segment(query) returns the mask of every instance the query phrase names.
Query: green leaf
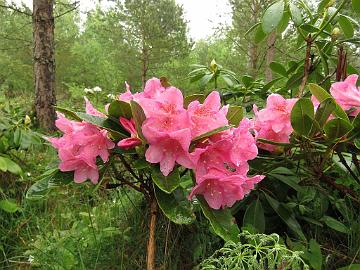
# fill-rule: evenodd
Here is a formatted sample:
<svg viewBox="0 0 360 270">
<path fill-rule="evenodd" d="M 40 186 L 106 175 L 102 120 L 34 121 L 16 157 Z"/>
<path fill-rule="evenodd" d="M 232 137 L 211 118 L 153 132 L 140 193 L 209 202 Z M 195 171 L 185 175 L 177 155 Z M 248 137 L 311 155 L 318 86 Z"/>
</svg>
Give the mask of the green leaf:
<svg viewBox="0 0 360 270">
<path fill-rule="evenodd" d="M 254 78 L 252 76 L 248 75 L 243 75 L 241 79 L 241 80 L 246 88 L 249 88 L 254 81 Z"/>
<path fill-rule="evenodd" d="M 352 0 L 352 6 L 353 10 L 359 14 L 360 14 L 360 0 Z"/>
<path fill-rule="evenodd" d="M 69 110 L 68 109 L 57 106 L 55 107 L 56 111 L 57 111 L 62 113 L 66 115 L 65 116 L 69 118 L 77 121 L 81 121 L 82 120 L 76 113 L 76 112 Z"/>
<path fill-rule="evenodd" d="M 345 135 L 352 130 L 353 126 L 349 122 L 345 120 L 340 118 L 336 118 L 329 121 L 324 125 L 324 129 L 325 133 L 330 140 L 332 140 L 340 138 Z"/>
<path fill-rule="evenodd" d="M 264 194 L 266 198 L 270 205 L 274 210 L 287 225 L 300 239 L 306 241 L 306 237 L 303 233 L 300 225 L 295 218 L 294 214 L 282 204 L 264 192 Z"/>
<path fill-rule="evenodd" d="M 12 200 L 7 200 L 7 199 L 5 200 L 0 200 L 0 209 L 4 210 L 4 211 L 9 213 L 13 213 L 22 209 L 17 205 L 17 203 Z"/>
<path fill-rule="evenodd" d="M 313 268 L 315 270 L 322 270 L 322 263 L 323 259 L 322 257 L 320 245 L 313 239 L 312 238 L 309 242 L 309 252 L 305 252 L 305 256 L 308 260 L 310 264 Z"/>
<path fill-rule="evenodd" d="M 216 210 L 209 207 L 205 199 L 200 195 L 196 195 L 197 198 L 200 204 L 202 210 L 206 218 L 209 220 L 212 227 L 216 234 L 226 241 L 232 241 L 236 243 L 239 242 L 238 234 L 240 233 L 239 227 L 235 224 L 235 220 L 231 213 L 230 209 L 226 209 Z"/>
<path fill-rule="evenodd" d="M 303 71 L 300 71 L 294 74 L 287 80 L 285 88 L 290 89 L 294 89 L 299 86 L 302 80 L 303 76 Z"/>
<path fill-rule="evenodd" d="M 268 34 L 275 30 L 279 24 L 283 16 L 284 10 L 284 2 L 282 1 L 278 1 L 273 4 L 267 8 L 262 18 L 262 29 L 265 34 Z"/>
<path fill-rule="evenodd" d="M 289 5 L 290 13 L 291 13 L 291 17 L 296 27 L 302 24 L 303 23 L 303 19 L 302 16 L 301 11 L 295 4 L 291 2 Z"/>
<path fill-rule="evenodd" d="M 298 184 L 300 181 L 299 177 L 294 173 L 290 170 L 284 167 L 278 167 L 270 172 L 268 175 L 284 183 L 292 188 L 297 191 L 300 192 L 304 189 Z"/>
<path fill-rule="evenodd" d="M 211 79 L 213 79 L 214 74 L 210 73 L 211 74 L 206 74 L 200 79 L 199 84 L 201 89 L 205 88 L 205 86 L 209 83 Z"/>
<path fill-rule="evenodd" d="M 222 126 L 224 127 L 220 127 L 205 133 L 198 136 L 192 139 L 192 143 L 200 141 L 211 136 L 220 132 L 231 128 L 231 126 Z"/>
<path fill-rule="evenodd" d="M 269 66 L 271 70 L 285 77 L 287 77 L 287 72 L 285 67 L 281 64 L 277 62 L 271 62 Z"/>
<path fill-rule="evenodd" d="M 322 0 L 319 4 L 318 6 L 318 10 L 317 11 L 320 16 L 321 14 L 326 7 L 328 7 L 328 5 L 330 1 L 331 0 Z"/>
<path fill-rule="evenodd" d="M 184 106 L 186 109 L 191 102 L 196 100 L 200 102 L 201 103 L 203 103 L 206 97 L 204 96 L 206 95 L 200 94 L 195 94 L 187 96 L 184 99 Z"/>
<path fill-rule="evenodd" d="M 277 28 L 277 32 L 281 34 L 282 33 L 286 30 L 289 24 L 290 18 L 289 12 L 285 11 L 281 20 Z"/>
<path fill-rule="evenodd" d="M 118 123 L 118 118 L 117 121 L 112 121 L 111 119 L 107 118 L 99 117 L 94 115 L 90 115 L 82 112 L 76 112 L 76 114 L 80 119 L 84 121 L 92 124 L 110 131 L 115 134 L 120 138 L 127 138 L 128 136 L 123 133 L 124 131 L 123 127 Z"/>
<path fill-rule="evenodd" d="M 262 29 L 262 27 L 257 27 L 257 29 L 255 33 L 254 40 L 255 44 L 258 44 L 263 41 L 266 37 L 266 35 Z"/>
<path fill-rule="evenodd" d="M 4 158 L 0 156 L 0 170 L 4 172 L 8 171 L 7 170 L 7 163 L 5 159 L 6 158 Z"/>
<path fill-rule="evenodd" d="M 229 124 L 234 125 L 235 127 L 239 127 L 238 126 L 243 117 L 243 108 L 240 106 L 230 106 L 228 110 L 227 116 L 226 116 L 229 122 Z"/>
<path fill-rule="evenodd" d="M 171 173 L 167 176 L 164 176 L 160 170 L 158 166 L 153 166 L 152 169 L 151 175 L 154 182 L 160 189 L 167 193 L 171 193 L 172 192 L 178 187 L 179 187 L 181 181 L 180 179 L 180 175 L 177 167 L 175 167 Z"/>
<path fill-rule="evenodd" d="M 8 171 L 13 174 L 20 175 L 22 174 L 22 170 L 20 166 L 16 163 L 10 159 L 6 157 L 0 156 L 0 170 L 5 172 Z"/>
<path fill-rule="evenodd" d="M 264 233 L 265 229 L 265 220 L 264 211 L 260 200 L 258 199 L 252 202 L 248 208 L 247 208 L 243 218 L 243 226 L 250 225 L 254 227 L 257 231 L 259 233 Z"/>
<path fill-rule="evenodd" d="M 320 31 L 320 29 L 310 24 L 303 24 L 299 27 L 303 30 L 309 33 L 315 33 Z"/>
<path fill-rule="evenodd" d="M 350 264 L 350 265 L 336 269 L 339 270 L 359 270 L 360 268 L 360 264 Z M 360 6 L 360 1 L 359 4 Z M 360 11 L 359 12 L 360 14 Z"/>
<path fill-rule="evenodd" d="M 263 92 L 264 91 L 268 90 L 277 82 L 283 79 L 283 77 L 278 77 L 280 78 L 277 78 L 269 82 L 262 87 Z"/>
<path fill-rule="evenodd" d="M 338 22 L 346 38 L 352 38 L 354 35 L 354 30 L 353 26 L 351 22 L 346 16 L 342 15 L 340 15 L 338 19 Z"/>
<path fill-rule="evenodd" d="M 306 98 L 300 98 L 295 104 L 292 109 L 290 118 L 291 120 L 291 124 L 293 128 L 298 134 L 306 136 L 309 134 L 312 127 L 313 123 L 312 119 L 314 118 L 314 108 L 313 104 L 310 99 Z"/>
<path fill-rule="evenodd" d="M 108 109 L 108 114 L 118 119 L 120 118 L 118 117 L 123 117 L 127 119 L 133 118 L 132 117 L 132 113 L 130 104 L 126 102 L 118 100 L 115 100 L 111 102 Z"/>
<path fill-rule="evenodd" d="M 326 122 L 329 118 L 329 117 L 333 112 L 336 108 L 336 103 L 333 98 L 326 98 L 321 102 L 316 111 L 315 118 L 315 119 L 319 124 L 320 127 L 323 127 Z"/>
<path fill-rule="evenodd" d="M 349 233 L 349 230 L 344 224 L 337 220 L 329 216 L 324 216 L 322 219 L 323 222 L 329 227 L 339 232 L 341 232 L 347 234 Z"/>
<path fill-rule="evenodd" d="M 58 169 L 52 169 L 47 171 L 42 175 L 40 176 L 38 181 L 33 184 L 27 191 L 26 195 L 26 199 L 31 200 L 38 200 L 43 199 L 48 195 L 51 190 L 59 187 L 63 185 L 67 185 L 73 181 L 73 172 L 62 172 Z"/>
<path fill-rule="evenodd" d="M 319 102 L 321 102 L 328 98 L 333 98 L 327 91 L 318 85 L 316 84 L 310 83 L 309 86 L 310 91 L 316 98 Z M 338 117 L 346 120 L 349 121 L 349 119 L 347 115 L 343 109 L 335 102 L 336 104 L 336 109 L 334 110 L 334 114 Z"/>
<path fill-rule="evenodd" d="M 144 112 L 141 106 L 136 102 L 132 100 L 131 99 L 130 103 L 132 114 L 135 123 L 135 127 L 139 137 L 141 139 L 144 141 L 147 141 L 142 133 L 142 123 L 145 121 L 146 117 Z"/>
<path fill-rule="evenodd" d="M 183 194 L 183 190 L 179 189 L 174 190 L 172 194 L 167 194 L 160 189 L 154 185 L 155 191 L 155 195 L 159 206 L 167 218 L 168 218 L 173 222 L 177 224 L 190 224 L 194 222 L 196 218 L 195 214 L 193 212 L 193 208 L 191 203 Z"/>
</svg>

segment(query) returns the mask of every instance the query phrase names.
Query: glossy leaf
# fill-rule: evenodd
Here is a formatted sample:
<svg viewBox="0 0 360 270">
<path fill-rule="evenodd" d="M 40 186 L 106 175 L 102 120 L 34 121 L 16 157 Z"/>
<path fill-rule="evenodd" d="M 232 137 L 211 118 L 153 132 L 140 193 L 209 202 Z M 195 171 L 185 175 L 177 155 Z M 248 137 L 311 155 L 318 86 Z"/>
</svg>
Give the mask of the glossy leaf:
<svg viewBox="0 0 360 270">
<path fill-rule="evenodd" d="M 193 208 L 191 203 L 182 193 L 184 192 L 180 189 L 176 189 L 173 193 L 169 194 L 165 193 L 160 189 L 155 186 L 155 195 L 159 206 L 167 218 L 168 218 L 173 222 L 177 224 L 190 224 L 194 222 L 196 218 L 195 214 L 193 212 Z"/>
<path fill-rule="evenodd" d="M 270 172 L 268 175 L 284 183 L 295 190 L 299 192 L 300 192 L 304 189 L 299 185 L 300 180 L 298 176 L 290 170 L 284 167 L 278 167 Z"/>
<path fill-rule="evenodd" d="M 260 200 L 258 199 L 252 202 L 248 208 L 247 208 L 243 218 L 243 226 L 250 225 L 256 229 L 258 233 L 264 233 L 265 229 L 265 220 L 264 211 Z"/>
<path fill-rule="evenodd" d="M 163 191 L 167 193 L 170 193 L 174 191 L 177 187 L 179 187 L 181 181 L 180 179 L 180 175 L 177 167 L 175 167 L 171 173 L 167 176 L 164 176 L 161 171 L 160 172 L 159 166 L 153 166 L 152 168 L 151 175 L 152 179 L 157 186 L 158 187 Z"/>
<path fill-rule="evenodd" d="M 285 11 L 281 20 L 277 28 L 277 32 L 279 33 L 283 33 L 287 28 L 289 24 L 290 18 L 289 12 Z"/>
<path fill-rule="evenodd" d="M 249 88 L 254 81 L 254 78 L 251 76 L 247 75 L 243 75 L 241 79 L 241 80 L 246 88 Z"/>
<path fill-rule="evenodd" d="M 263 30 L 262 27 L 258 26 L 260 27 L 257 27 L 257 29 L 255 33 L 254 40 L 255 44 L 258 44 L 263 41 L 266 37 L 266 35 Z"/>
<path fill-rule="evenodd" d="M 295 26 L 298 26 L 302 24 L 303 22 L 302 13 L 301 15 L 301 10 L 295 4 L 291 2 L 289 5 L 289 7 L 291 15 L 292 21 L 294 22 Z"/>
<path fill-rule="evenodd" d="M 277 62 L 271 62 L 269 66 L 271 70 L 285 77 L 287 77 L 287 72 L 285 67 L 281 64 Z"/>
<path fill-rule="evenodd" d="M 111 102 L 108 109 L 108 114 L 116 118 L 123 117 L 128 119 L 132 118 L 132 113 L 131 108 L 129 103 L 123 101 L 117 100 L 115 100 Z"/>
<path fill-rule="evenodd" d="M 0 156 L 0 170 L 5 172 L 7 171 L 13 174 L 20 175 L 22 174 L 22 170 L 20 166 L 9 158 L 2 156 Z"/>
<path fill-rule="evenodd" d="M 338 19 L 338 22 L 346 38 L 352 38 L 354 35 L 354 29 L 352 24 L 350 20 L 345 16 L 344 15 L 340 15 Z"/>
<path fill-rule="evenodd" d="M 292 109 L 290 118 L 291 120 L 291 124 L 293 128 L 298 134 L 306 136 L 309 134 L 312 127 L 313 123 L 312 119 L 314 118 L 314 108 L 313 104 L 310 99 L 306 98 L 300 98 L 295 104 Z"/>
<path fill-rule="evenodd" d="M 278 201 L 273 198 L 267 194 L 265 192 L 264 194 L 265 196 L 270 205 L 274 210 L 293 232 L 302 240 L 306 241 L 306 237 L 303 233 L 300 225 L 295 218 L 294 214 Z"/>
<path fill-rule="evenodd" d="M 220 132 L 228 129 L 232 127 L 230 126 L 222 126 L 224 127 L 220 127 L 205 133 L 198 136 L 192 139 L 193 144 L 195 142 L 196 142 L 200 141 L 211 136 Z"/>
<path fill-rule="evenodd" d="M 315 120 L 319 123 L 320 127 L 323 127 L 326 122 L 329 118 L 329 117 L 333 112 L 336 108 L 336 103 L 333 98 L 326 98 L 321 102 L 316 111 L 315 118 Z"/>
<path fill-rule="evenodd" d="M 133 118 L 135 122 L 135 127 L 139 137 L 144 141 L 147 141 L 142 133 L 142 123 L 145 121 L 146 117 L 144 112 L 142 108 L 138 103 L 134 101 L 130 101 L 130 104 Z"/>
<path fill-rule="evenodd" d="M 310 91 L 316 98 L 319 102 L 321 102 L 328 98 L 333 98 L 328 92 L 318 85 L 316 84 L 310 83 L 309 86 Z M 349 121 L 349 119 L 347 115 L 343 109 L 335 102 L 336 104 L 336 109 L 334 110 L 334 114 L 338 117 L 346 120 Z"/>
<path fill-rule="evenodd" d="M 230 106 L 228 110 L 227 117 L 229 124 L 233 125 L 236 127 L 238 126 L 243 117 L 243 108 L 240 106 Z"/>
<path fill-rule="evenodd" d="M 212 227 L 216 234 L 226 241 L 239 242 L 238 235 L 240 231 L 238 227 L 235 223 L 235 220 L 231 213 L 230 209 L 224 209 L 216 210 L 209 207 L 205 199 L 200 195 L 196 195 L 197 198 L 200 204 L 202 210 L 206 218 L 209 220 Z"/>
<path fill-rule="evenodd" d="M 345 120 L 340 118 L 336 118 L 329 121 L 325 124 L 324 129 L 325 133 L 330 140 L 332 140 L 340 138 L 345 135 L 352 130 L 353 126 L 349 122 Z"/>
<path fill-rule="evenodd" d="M 284 1 L 281 0 L 276 2 L 267 8 L 262 18 L 262 29 L 265 34 L 268 34 L 275 30 L 278 26 L 283 16 L 284 12 Z"/>
</svg>

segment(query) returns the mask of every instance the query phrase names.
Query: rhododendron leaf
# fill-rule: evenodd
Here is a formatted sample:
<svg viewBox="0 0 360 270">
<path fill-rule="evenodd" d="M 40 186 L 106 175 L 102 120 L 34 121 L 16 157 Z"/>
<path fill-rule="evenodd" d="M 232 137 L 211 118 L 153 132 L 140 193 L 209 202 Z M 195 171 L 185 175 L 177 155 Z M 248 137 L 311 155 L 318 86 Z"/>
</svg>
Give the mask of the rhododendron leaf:
<svg viewBox="0 0 360 270">
<path fill-rule="evenodd" d="M 267 8 L 262 18 L 262 29 L 266 35 L 267 34 L 268 34 L 275 30 L 279 24 L 283 16 L 284 12 L 284 1 L 278 1 L 273 4 Z"/>
<path fill-rule="evenodd" d="M 295 26 L 298 26 L 302 24 L 303 22 L 303 20 L 302 16 L 301 11 L 294 3 L 290 3 L 289 6 L 290 11 L 292 20 L 294 22 Z"/>
<path fill-rule="evenodd" d="M 354 35 L 354 28 L 351 22 L 346 16 L 342 15 L 340 15 L 338 19 L 338 22 L 346 38 L 352 38 Z"/>
<path fill-rule="evenodd" d="M 142 123 L 145 121 L 146 117 L 144 112 L 141 106 L 136 102 L 132 100 L 130 102 L 132 114 L 135 123 L 135 127 L 138 135 L 140 139 L 142 139 L 143 141 L 147 141 L 146 140 L 142 132 Z"/>
<path fill-rule="evenodd" d="M 229 124 L 234 125 L 235 127 L 239 127 L 238 126 L 243 117 L 243 108 L 240 106 L 230 106 L 229 108 L 226 116 L 229 122 Z"/>
<path fill-rule="evenodd" d="M 329 121 L 325 124 L 324 129 L 325 133 L 330 140 L 332 140 L 340 138 L 345 135 L 352 130 L 353 126 L 349 122 L 345 120 L 340 118 L 336 118 Z"/>
<path fill-rule="evenodd" d="M 76 115 L 81 119 L 86 122 L 90 123 L 101 128 L 103 128 L 109 131 L 110 131 L 119 138 L 126 138 L 128 137 L 125 133 L 123 128 L 118 122 L 114 120 L 114 121 L 109 118 L 105 118 L 87 114 L 82 112 L 76 112 Z"/>
<path fill-rule="evenodd" d="M 150 164 L 144 159 L 137 159 L 133 164 L 134 168 L 136 168 L 138 170 L 149 168 Z"/>
<path fill-rule="evenodd" d="M 300 84 L 302 80 L 303 76 L 303 71 L 299 71 L 290 77 L 286 83 L 286 84 L 285 88 L 289 89 L 293 89 L 297 88 Z"/>
<path fill-rule="evenodd" d="M 296 219 L 293 213 L 281 203 L 264 192 L 264 194 L 266 198 L 270 205 L 274 210 L 287 225 L 301 240 L 306 241 L 306 238 L 302 230 L 300 225 Z"/>
<path fill-rule="evenodd" d="M 266 37 L 266 35 L 263 30 L 261 26 L 257 27 L 257 29 L 255 33 L 254 40 L 255 44 L 258 44 L 263 41 Z"/>
<path fill-rule="evenodd" d="M 13 174 L 20 175 L 22 174 L 22 170 L 20 166 L 9 158 L 0 156 L 0 170 L 5 172 L 7 171 Z"/>
<path fill-rule="evenodd" d="M 211 225 L 216 234 L 226 241 L 239 242 L 238 234 L 241 232 L 235 222 L 235 220 L 231 213 L 230 209 L 226 209 L 216 210 L 210 208 L 207 203 L 205 199 L 200 195 L 195 195 L 199 202 L 202 210 L 205 216 L 210 222 Z"/>
<path fill-rule="evenodd" d="M 265 229 L 265 220 L 264 211 L 260 200 L 258 199 L 254 200 L 246 210 L 243 219 L 243 226 L 250 225 L 254 227 L 257 231 L 259 233 L 264 233 Z"/>
<path fill-rule="evenodd" d="M 243 83 L 245 87 L 249 88 L 254 81 L 254 78 L 252 76 L 248 75 L 243 75 L 245 76 L 242 76 L 241 80 Z"/>
<path fill-rule="evenodd" d="M 257 141 L 260 142 L 267 144 L 275 145 L 280 146 L 287 147 L 291 147 L 294 145 L 290 143 L 287 143 L 277 142 L 261 138 L 258 138 Z"/>
<path fill-rule="evenodd" d="M 310 92 L 311 90 L 312 95 L 314 95 L 319 102 L 321 102 L 328 98 L 333 98 L 328 92 L 321 87 L 319 85 L 310 83 L 309 86 Z M 349 119 L 347 115 L 343 109 L 335 102 L 336 104 L 336 109 L 334 110 L 334 114 L 338 117 L 346 120 L 349 121 Z"/>
<path fill-rule="evenodd" d="M 360 268 L 360 264 L 352 264 L 348 265 L 344 267 L 339 268 L 336 270 L 359 270 Z M 360 0 L 359 2 L 359 7 L 360 5 Z M 360 12 L 360 7 L 359 9 L 359 14 Z"/>
<path fill-rule="evenodd" d="M 194 222 L 196 218 L 195 214 L 193 212 L 193 208 L 191 202 L 185 197 L 182 189 L 176 189 L 170 194 L 164 192 L 160 189 L 154 185 L 156 199 L 160 208 L 163 212 L 167 218 L 168 218 L 173 222 L 177 224 L 190 224 Z"/>
<path fill-rule="evenodd" d="M 314 108 L 313 104 L 310 99 L 306 98 L 300 98 L 294 105 L 292 109 L 290 118 L 292 127 L 298 134 L 307 136 L 309 134 L 312 127 L 313 123 L 312 119 L 314 118 Z"/>
<path fill-rule="evenodd" d="M 197 100 L 201 103 L 203 103 L 206 97 L 205 95 L 201 94 L 193 94 L 195 95 L 190 95 L 185 97 L 184 100 L 184 107 L 187 108 L 189 104 L 193 101 Z"/>
<path fill-rule="evenodd" d="M 201 89 L 204 89 L 207 83 L 208 83 L 213 79 L 214 75 L 215 74 L 210 73 L 208 74 L 206 74 L 200 79 L 199 84 Z"/>
<path fill-rule="evenodd" d="M 116 118 L 123 117 L 128 119 L 132 118 L 132 113 L 131 108 L 129 103 L 123 101 L 117 100 L 115 100 L 111 102 L 108 109 L 108 114 Z"/>
<path fill-rule="evenodd" d="M 277 73 L 285 77 L 287 77 L 287 73 L 286 69 L 281 63 L 275 62 L 271 62 L 269 66 L 272 71 Z"/>
<path fill-rule="evenodd" d="M 21 209 L 18 205 L 14 200 L 10 200 L 6 199 L 4 200 L 0 200 L 0 209 L 4 210 L 6 212 L 11 213 L 15 213 L 16 211 L 20 211 Z"/>
<path fill-rule="evenodd" d="M 66 114 L 64 115 L 69 118 L 77 121 L 81 121 L 82 120 L 76 113 L 76 112 L 60 107 L 57 106 L 55 107 L 56 111 Z"/>
<path fill-rule="evenodd" d="M 290 19 L 290 15 L 288 11 L 285 11 L 281 20 L 276 30 L 277 30 L 277 32 L 281 34 L 282 33 L 286 30 L 289 24 Z"/>
<path fill-rule="evenodd" d="M 220 132 L 231 128 L 231 126 L 222 126 L 224 127 L 220 127 L 210 131 L 198 136 L 193 139 L 192 138 L 192 143 L 198 142 L 202 140 L 211 136 Z"/>
<path fill-rule="evenodd" d="M 170 193 L 174 191 L 180 184 L 180 175 L 177 167 L 175 167 L 171 173 L 167 176 L 164 176 L 160 170 L 158 166 L 153 166 L 152 169 L 151 175 L 154 182 L 160 189 L 167 193 Z"/>
<path fill-rule="evenodd" d="M 281 78 L 277 78 L 269 82 L 262 87 L 262 90 L 265 91 L 270 89 L 274 84 L 280 80 L 284 79 L 284 77 L 279 77 Z"/>
<path fill-rule="evenodd" d="M 316 111 L 315 118 L 315 120 L 319 123 L 320 127 L 323 127 L 329 117 L 333 112 L 336 108 L 336 103 L 334 99 L 332 98 L 327 98 L 321 102 Z"/>
<path fill-rule="evenodd" d="M 278 167 L 270 172 L 268 175 L 269 176 L 274 178 L 284 183 L 289 186 L 295 190 L 299 192 L 303 191 L 303 188 L 298 184 L 300 181 L 300 180 L 296 174 L 295 174 L 290 170 L 284 167 Z"/>
</svg>

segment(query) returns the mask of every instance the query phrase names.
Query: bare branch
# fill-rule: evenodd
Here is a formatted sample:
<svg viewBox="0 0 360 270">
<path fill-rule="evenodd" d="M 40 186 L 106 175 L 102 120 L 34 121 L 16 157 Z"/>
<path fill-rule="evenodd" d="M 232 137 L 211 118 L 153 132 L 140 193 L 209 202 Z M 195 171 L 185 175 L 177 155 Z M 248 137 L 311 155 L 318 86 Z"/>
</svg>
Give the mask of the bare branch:
<svg viewBox="0 0 360 270">
<path fill-rule="evenodd" d="M 0 4 L 0 7 L 12 10 L 21 14 L 23 14 L 27 16 L 32 16 L 32 13 L 29 13 L 20 9 L 15 7 L 16 6 L 11 6 Z"/>
</svg>

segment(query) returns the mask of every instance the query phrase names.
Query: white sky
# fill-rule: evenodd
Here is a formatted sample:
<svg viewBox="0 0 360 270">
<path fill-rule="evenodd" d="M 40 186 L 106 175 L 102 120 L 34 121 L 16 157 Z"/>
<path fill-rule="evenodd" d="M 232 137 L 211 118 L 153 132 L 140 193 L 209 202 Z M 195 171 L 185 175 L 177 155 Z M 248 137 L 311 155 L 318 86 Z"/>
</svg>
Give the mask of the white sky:
<svg viewBox="0 0 360 270">
<path fill-rule="evenodd" d="M 231 24 L 231 8 L 229 5 L 228 0 L 176 0 L 177 3 L 183 5 L 185 13 L 185 18 L 188 22 L 190 36 L 194 39 L 197 40 L 211 36 L 213 32 L 214 27 L 216 27 L 220 24 Z M 84 12 L 88 11 L 94 7 L 96 3 L 100 1 L 101 5 L 108 6 L 107 0 L 80 0 L 80 10 Z M 6 2 L 14 2 L 17 4 L 24 2 L 27 6 L 32 7 L 32 0 L 9 0 Z"/>
</svg>

